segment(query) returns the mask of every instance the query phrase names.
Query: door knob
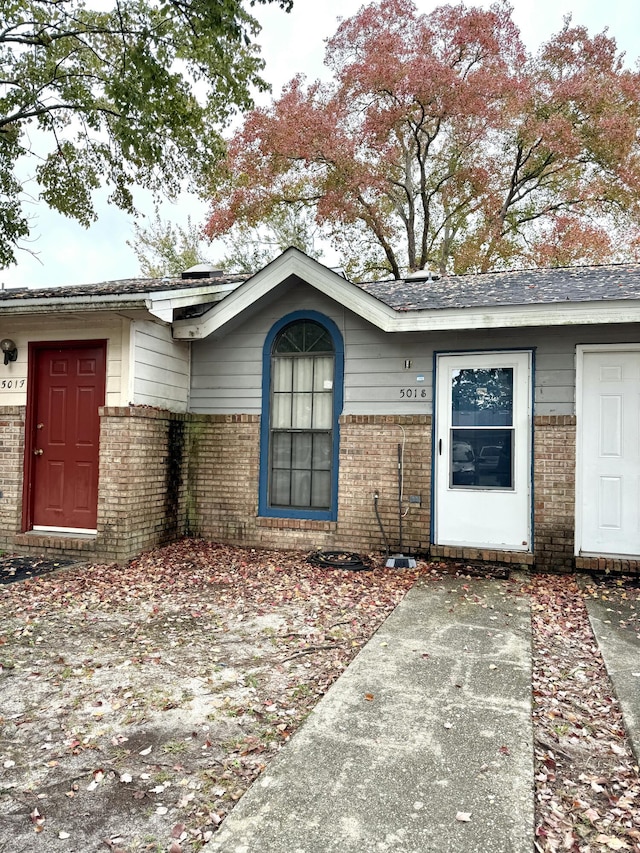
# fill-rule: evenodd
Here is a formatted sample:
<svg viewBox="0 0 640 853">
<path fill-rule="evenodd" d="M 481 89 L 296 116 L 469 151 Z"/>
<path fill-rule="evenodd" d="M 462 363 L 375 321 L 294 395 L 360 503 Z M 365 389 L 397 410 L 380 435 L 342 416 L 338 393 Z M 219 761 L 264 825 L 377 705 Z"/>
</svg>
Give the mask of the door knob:
<svg viewBox="0 0 640 853">
<path fill-rule="evenodd" d="M 33 453 L 35 454 L 33 455 L 39 456 L 43 455 L 43 449 L 34 449 Z"/>
</svg>

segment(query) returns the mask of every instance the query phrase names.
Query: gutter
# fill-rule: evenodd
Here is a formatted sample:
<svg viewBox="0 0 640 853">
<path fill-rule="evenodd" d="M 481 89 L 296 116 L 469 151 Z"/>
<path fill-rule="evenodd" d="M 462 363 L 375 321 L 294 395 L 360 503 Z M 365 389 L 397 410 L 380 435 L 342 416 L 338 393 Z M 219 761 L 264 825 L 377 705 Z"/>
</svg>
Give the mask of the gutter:
<svg viewBox="0 0 640 853">
<path fill-rule="evenodd" d="M 633 300 L 618 300 L 577 303 L 556 303 L 528 305 L 503 305 L 460 308 L 397 311 L 374 300 L 374 306 L 368 300 L 338 299 L 339 303 L 383 331 L 393 333 L 459 331 L 538 327 L 558 327 L 576 325 L 604 325 L 630 323 L 640 323 L 640 302 Z M 218 330 L 249 306 L 245 299 L 234 305 L 234 296 L 215 306 L 197 321 L 181 320 L 173 324 L 174 340 L 201 340 Z"/>
<path fill-rule="evenodd" d="M 62 297 L 32 297 L 0 300 L 0 316 L 7 315 L 58 313 L 73 311 L 97 311 L 127 309 L 143 309 L 164 322 L 171 323 L 175 309 L 188 305 L 194 305 L 220 301 L 230 292 L 236 289 L 237 284 L 220 285 L 194 288 L 182 288 L 170 291 L 166 290 L 158 290 L 135 293 L 106 294 L 94 295 L 87 294 Z"/>
</svg>

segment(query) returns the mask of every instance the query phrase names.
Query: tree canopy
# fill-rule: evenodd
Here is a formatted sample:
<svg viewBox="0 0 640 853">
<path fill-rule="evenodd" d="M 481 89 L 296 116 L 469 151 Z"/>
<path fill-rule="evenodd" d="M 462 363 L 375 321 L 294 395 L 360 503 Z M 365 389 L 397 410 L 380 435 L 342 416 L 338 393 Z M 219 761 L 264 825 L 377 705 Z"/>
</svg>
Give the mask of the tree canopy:
<svg viewBox="0 0 640 853">
<path fill-rule="evenodd" d="M 200 228 L 194 225 L 189 216 L 185 226 L 163 220 L 157 209 L 154 218 L 147 227 L 134 223 L 135 239 L 127 242 L 134 251 L 138 259 L 141 275 L 146 278 L 177 277 L 195 265 L 203 263 L 211 263 L 202 246 L 203 235 Z"/>
<path fill-rule="evenodd" d="M 209 169 L 224 151 L 219 130 L 236 110 L 251 107 L 251 90 L 268 88 L 260 75 L 263 64 L 254 40 L 260 28 L 239 0 L 116 0 L 111 8 L 90 9 L 83 0 L 0 0 L 0 268 L 15 261 L 15 247 L 31 228 L 24 201 L 35 197 L 87 226 L 96 216 L 91 194 L 104 182 L 111 188 L 110 202 L 128 211 L 133 211 L 132 187 L 137 185 L 174 195 L 185 180 L 201 190 L 205 168 Z M 288 11 L 293 0 L 257 0 L 276 3 Z"/>
<path fill-rule="evenodd" d="M 325 62 L 333 74 L 329 84 L 294 78 L 270 106 L 251 111 L 229 141 L 227 156 L 210 175 L 212 206 L 206 230 L 210 238 L 232 233 L 235 227 L 254 226 L 288 206 L 304 204 L 340 253 L 347 272 L 355 278 L 391 273 L 399 279 L 403 272 L 429 267 L 457 273 L 531 265 L 549 266 L 635 258 L 640 245 L 640 73 L 627 67 L 608 33 L 593 35 L 570 20 L 533 55 L 526 50 L 506 2 L 496 3 L 487 10 L 461 5 L 440 7 L 428 14 L 419 14 L 411 0 L 378 0 L 342 22 L 327 46 Z"/>
<path fill-rule="evenodd" d="M 256 226 L 239 224 L 232 229 L 225 240 L 228 251 L 221 261 L 221 266 L 227 271 L 241 273 L 252 273 L 262 268 L 291 246 L 299 249 L 314 259 L 320 259 L 322 252 L 320 248 L 316 246 L 317 228 L 309 211 L 302 205 L 290 205 L 282 208 L 275 209 Z"/>
</svg>

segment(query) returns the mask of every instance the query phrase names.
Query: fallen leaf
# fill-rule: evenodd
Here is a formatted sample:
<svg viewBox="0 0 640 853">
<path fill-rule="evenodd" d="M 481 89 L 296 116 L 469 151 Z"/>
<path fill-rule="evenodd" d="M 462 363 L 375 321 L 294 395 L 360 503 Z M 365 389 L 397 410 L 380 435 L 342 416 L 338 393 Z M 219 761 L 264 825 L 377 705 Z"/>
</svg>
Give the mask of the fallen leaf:
<svg viewBox="0 0 640 853">
<path fill-rule="evenodd" d="M 37 808 L 34 808 L 30 814 L 30 818 L 34 826 L 35 831 L 39 833 L 43 831 L 43 825 L 45 821 L 45 817 L 41 814 Z"/>
<path fill-rule="evenodd" d="M 618 850 L 629 849 L 629 845 L 621 839 L 614 836 L 610 836 L 603 834 L 599 834 L 596 838 L 596 843 L 603 844 L 612 850 Z"/>
</svg>

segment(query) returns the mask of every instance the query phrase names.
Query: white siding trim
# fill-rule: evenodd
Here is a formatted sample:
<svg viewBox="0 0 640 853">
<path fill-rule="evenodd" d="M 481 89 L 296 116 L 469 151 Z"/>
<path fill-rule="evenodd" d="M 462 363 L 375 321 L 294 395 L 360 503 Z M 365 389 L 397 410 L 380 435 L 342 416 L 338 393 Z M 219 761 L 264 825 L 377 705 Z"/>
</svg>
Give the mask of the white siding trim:
<svg viewBox="0 0 640 853">
<path fill-rule="evenodd" d="M 122 318 L 122 369 L 121 392 L 121 401 L 120 405 L 125 406 L 129 405 L 133 400 L 134 389 L 133 386 L 133 380 L 135 367 L 134 356 L 134 349 L 132 339 L 133 335 L 134 321 L 128 318 Z"/>
<path fill-rule="evenodd" d="M 28 381 L 28 348 L 30 342 L 49 342 L 54 346 L 56 341 L 67 341 L 106 340 L 105 406 L 119 405 L 122 397 L 122 374 L 125 367 L 123 360 L 123 326 L 120 318 L 114 315 L 104 316 L 70 314 L 54 318 L 42 315 L 16 317 L 12 319 L 11 336 L 18 344 L 18 360 L 4 367 L 1 378 L 5 384 L 0 384 L 0 406 L 13 405 L 26 405 Z"/>
<path fill-rule="evenodd" d="M 149 320 L 135 321 L 132 327 L 132 351 L 133 363 L 131 376 L 133 385 L 131 403 L 155 406 L 175 411 L 184 412 L 187 408 L 190 377 L 189 344 L 172 340 L 170 326 Z"/>
</svg>

